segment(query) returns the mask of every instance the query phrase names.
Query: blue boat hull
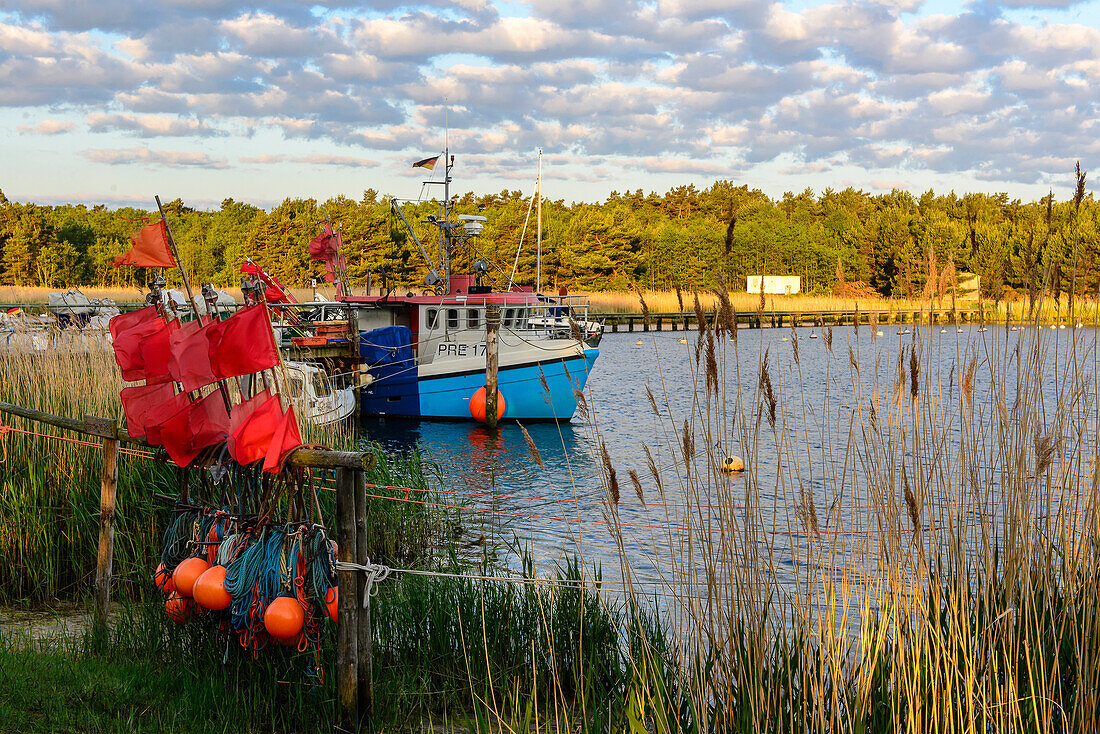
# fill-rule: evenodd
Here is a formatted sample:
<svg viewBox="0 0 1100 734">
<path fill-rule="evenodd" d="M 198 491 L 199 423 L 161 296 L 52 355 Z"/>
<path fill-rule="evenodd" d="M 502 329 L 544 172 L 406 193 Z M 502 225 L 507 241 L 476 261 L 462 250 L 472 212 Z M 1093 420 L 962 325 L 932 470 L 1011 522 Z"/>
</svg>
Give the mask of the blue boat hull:
<svg viewBox="0 0 1100 734">
<path fill-rule="evenodd" d="M 574 413 L 577 405 L 574 390 L 583 390 L 598 353 L 597 349 L 587 348 L 582 356 L 542 362 L 502 367 L 498 374 L 498 389 L 504 397 L 505 407 L 503 418 L 525 421 L 569 420 Z M 473 394 L 485 385 L 485 373 L 481 371 L 425 377 L 417 374 L 416 368 L 403 367 L 401 374 L 376 376 L 376 382 L 362 391 L 361 412 L 365 415 L 470 420 L 469 402 Z M 541 384 L 544 377 L 549 393 Z"/>
</svg>

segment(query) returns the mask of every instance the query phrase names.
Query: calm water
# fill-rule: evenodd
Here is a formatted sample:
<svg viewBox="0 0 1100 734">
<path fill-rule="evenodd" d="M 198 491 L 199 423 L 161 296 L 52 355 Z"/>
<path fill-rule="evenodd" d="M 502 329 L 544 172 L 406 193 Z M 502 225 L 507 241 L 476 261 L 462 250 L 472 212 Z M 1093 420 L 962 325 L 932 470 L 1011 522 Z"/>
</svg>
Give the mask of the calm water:
<svg viewBox="0 0 1100 734">
<path fill-rule="evenodd" d="M 599 440 L 605 442 L 619 481 L 625 550 L 636 573 L 659 593 L 663 566 L 680 545 L 684 516 L 683 465 L 674 459 L 684 418 L 695 409 L 697 456 L 706 449 L 696 395 L 695 332 L 606 334 L 588 386 L 590 420 L 577 416 L 567 425 L 533 424 L 527 427 L 545 465 L 540 468 L 531 458 L 522 433 L 514 424 L 504 426 L 496 437 L 477 424 L 376 420 L 363 422 L 364 433 L 391 450 L 405 451 L 415 445 L 438 469 L 439 502 L 469 504 L 472 509 L 463 538 L 475 550 L 482 535 L 499 543 L 505 564 L 516 560 L 508 545 L 527 547 L 544 574 L 566 554 L 580 554 L 588 566 L 599 565 L 610 582 L 619 578 L 619 552 L 605 523 Z M 791 329 L 741 330 L 738 344 L 719 343 L 717 356 L 729 400 L 725 429 L 710 434 L 720 456 L 749 454 L 741 444 L 735 397 L 739 380 L 746 414 L 754 424 L 760 400 L 755 397 L 766 349 L 779 426 L 788 421 L 787 438 L 795 446 L 779 452 L 764 407 L 761 419 L 758 492 L 779 575 L 792 577 L 804 564 L 811 537 L 797 512 L 800 497 L 816 507 L 822 534 L 845 548 L 859 543 L 869 521 L 867 484 L 857 450 L 846 451 L 853 414 L 867 420 L 866 404 L 875 403 L 880 421 L 887 422 L 902 348 L 911 349 L 915 336 L 896 334 L 899 327 L 883 325 L 879 337 L 869 326 L 834 328 L 831 355 L 820 330 L 797 329 L 799 362 L 795 362 Z M 961 375 L 974 355 L 978 360 L 974 375 L 974 402 L 978 425 L 988 425 L 996 416 L 989 364 L 1009 364 L 1005 374 L 1015 380 L 1015 346 L 1041 336 L 1044 353 L 1043 405 L 1051 412 L 1061 385 L 1068 350 L 1076 338 L 1084 369 L 1092 371 L 1096 334 L 1090 329 L 1008 331 L 1001 325 L 982 333 L 967 325 L 962 330 L 924 327 L 917 336 L 923 343 L 921 382 L 932 381 L 948 417 L 958 412 Z M 934 522 L 979 523 L 977 508 L 940 507 L 932 513 Z M 959 423 L 948 418 L 939 436 L 939 449 L 951 456 L 959 451 Z M 666 491 L 663 503 L 647 467 L 643 444 L 648 445 L 659 465 Z M 995 496 L 998 484 L 994 459 L 978 458 L 987 491 Z M 627 475 L 631 468 L 639 473 L 647 506 L 642 506 Z M 655 417 L 645 390 L 648 383 L 662 409 L 662 419 Z M 742 476 L 731 479 L 735 495 L 747 480 Z M 927 485 L 930 502 L 937 502 L 935 481 Z M 908 406 L 908 382 L 904 383 L 902 405 Z M 910 367 L 906 350 L 903 371 L 908 381 Z M 902 503 L 899 480 L 894 501 Z M 910 465 L 908 479 L 918 483 Z M 729 532 L 716 524 L 712 532 Z M 1015 388 L 1009 387 L 1009 409 Z"/>
</svg>

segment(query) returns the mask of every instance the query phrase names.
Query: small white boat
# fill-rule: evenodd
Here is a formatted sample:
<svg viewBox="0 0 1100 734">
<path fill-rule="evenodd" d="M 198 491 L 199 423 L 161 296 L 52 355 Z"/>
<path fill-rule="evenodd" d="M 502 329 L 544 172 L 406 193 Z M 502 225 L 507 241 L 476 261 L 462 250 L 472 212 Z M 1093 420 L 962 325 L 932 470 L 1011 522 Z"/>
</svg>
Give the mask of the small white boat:
<svg viewBox="0 0 1100 734">
<path fill-rule="evenodd" d="M 335 388 L 330 378 L 320 366 L 314 364 L 287 360 L 282 363 L 282 369 L 275 370 L 280 384 L 280 391 L 288 397 L 294 406 L 296 415 L 303 419 L 319 425 L 330 425 L 341 421 L 351 416 L 355 408 L 355 396 L 353 387 Z"/>
</svg>

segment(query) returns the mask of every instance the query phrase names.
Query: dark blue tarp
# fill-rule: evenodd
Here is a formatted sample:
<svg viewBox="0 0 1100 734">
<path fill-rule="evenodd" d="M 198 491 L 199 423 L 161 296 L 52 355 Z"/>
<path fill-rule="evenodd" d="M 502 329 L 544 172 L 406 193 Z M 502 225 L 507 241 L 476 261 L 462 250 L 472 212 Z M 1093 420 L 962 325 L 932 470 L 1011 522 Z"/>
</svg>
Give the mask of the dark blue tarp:
<svg viewBox="0 0 1100 734">
<path fill-rule="evenodd" d="M 410 365 L 413 358 L 411 343 L 412 332 L 407 326 L 388 326 L 360 333 L 360 356 L 367 365 L 402 363 Z"/>
</svg>

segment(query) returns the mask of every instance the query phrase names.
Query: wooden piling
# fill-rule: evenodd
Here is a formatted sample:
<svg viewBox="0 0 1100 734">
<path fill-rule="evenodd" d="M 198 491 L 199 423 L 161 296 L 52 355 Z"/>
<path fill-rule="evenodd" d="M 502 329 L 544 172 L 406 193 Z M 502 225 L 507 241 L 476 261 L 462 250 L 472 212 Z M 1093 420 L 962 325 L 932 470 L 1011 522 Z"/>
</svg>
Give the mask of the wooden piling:
<svg viewBox="0 0 1100 734">
<path fill-rule="evenodd" d="M 338 570 L 337 575 L 339 587 L 336 666 L 337 682 L 337 730 L 351 732 L 358 731 L 359 713 L 358 690 L 359 673 L 358 666 L 358 646 L 360 597 L 357 593 L 357 574 L 349 570 Z M 356 486 L 355 471 L 348 469 L 337 469 L 336 474 L 336 508 L 338 559 L 341 563 L 355 563 L 357 559 L 356 499 Z"/>
<path fill-rule="evenodd" d="M 102 442 L 102 461 L 100 477 L 101 484 L 100 529 L 99 544 L 95 585 L 95 619 L 97 624 L 105 626 L 108 620 L 110 587 L 112 574 L 113 558 L 114 523 L 117 493 L 119 442 L 117 435 L 117 424 L 116 420 L 95 418 L 86 416 L 84 422 L 87 432 L 100 437 Z"/>
<path fill-rule="evenodd" d="M 500 306 L 495 304 L 491 304 L 486 307 L 486 392 L 485 397 L 486 414 L 485 412 L 486 425 L 490 428 L 496 428 L 498 408 L 497 400 L 498 390 L 498 331 L 501 321 Z"/>
</svg>

